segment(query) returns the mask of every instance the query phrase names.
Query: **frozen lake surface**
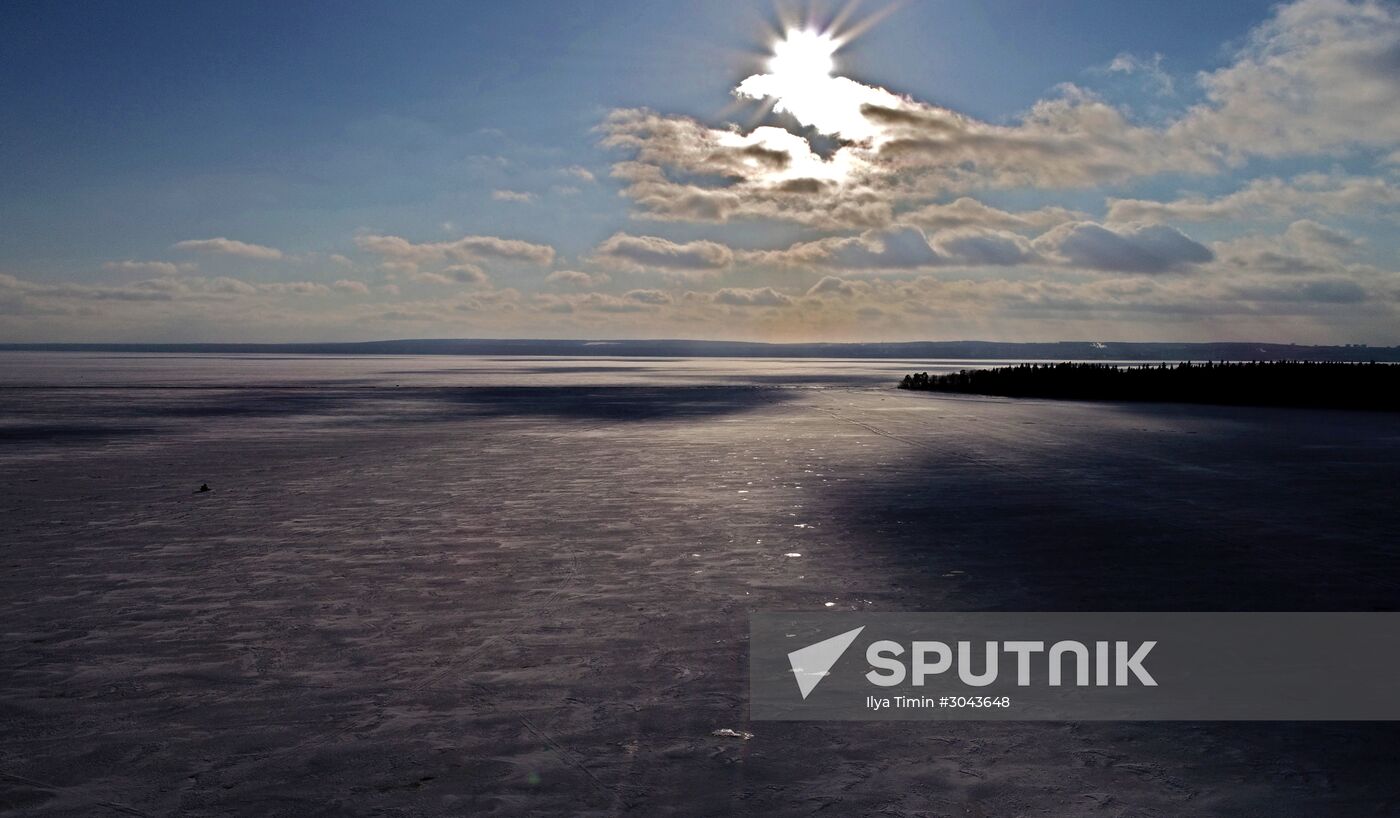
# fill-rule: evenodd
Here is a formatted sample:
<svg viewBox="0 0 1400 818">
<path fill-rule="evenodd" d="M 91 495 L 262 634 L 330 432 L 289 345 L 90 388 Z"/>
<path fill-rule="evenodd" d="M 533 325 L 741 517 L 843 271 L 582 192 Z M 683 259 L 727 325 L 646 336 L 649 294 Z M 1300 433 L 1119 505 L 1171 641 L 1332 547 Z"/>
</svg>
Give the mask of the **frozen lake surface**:
<svg viewBox="0 0 1400 818">
<path fill-rule="evenodd" d="M 1387 724 L 1045 723 L 750 723 L 747 718 L 747 615 L 756 610 L 1395 610 L 1400 599 L 1400 417 L 1379 413 L 1010 400 L 901 392 L 893 387 L 905 372 L 965 369 L 969 362 L 570 358 L 175 356 L 0 353 L 0 612 L 0 805 L 27 814 L 565 815 L 1368 816 L 1400 813 L 1393 757 L 1400 729 Z M 722 728 L 754 733 L 751 740 L 711 735 Z"/>
</svg>

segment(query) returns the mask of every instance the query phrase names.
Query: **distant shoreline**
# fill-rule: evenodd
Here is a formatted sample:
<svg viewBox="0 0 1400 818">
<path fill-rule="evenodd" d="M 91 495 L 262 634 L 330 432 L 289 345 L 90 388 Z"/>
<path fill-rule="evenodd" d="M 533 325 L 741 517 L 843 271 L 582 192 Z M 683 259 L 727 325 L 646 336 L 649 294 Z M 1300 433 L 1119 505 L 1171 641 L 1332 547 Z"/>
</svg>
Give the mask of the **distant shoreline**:
<svg viewBox="0 0 1400 818">
<path fill-rule="evenodd" d="M 887 343 L 775 343 L 686 340 L 642 340 L 596 341 L 545 339 L 421 339 L 326 343 L 0 343 L 0 351 L 173 354 L 412 355 L 464 355 L 688 357 L 1009 360 L 1082 361 L 1257 361 L 1400 362 L 1400 347 L 1352 345 L 1335 346 L 1234 342 L 1183 343 L 1070 341 L 1050 343 L 1017 343 L 974 341 L 930 341 Z"/>
<path fill-rule="evenodd" d="M 1359 409 L 1400 412 L 1400 367 L 1385 364 L 1330 362 L 1277 361 L 1271 362 L 1200 363 L 1124 366 L 1090 363 L 1026 364 L 937 375 L 915 373 L 905 376 L 899 387 L 908 390 L 1010 397 L 1143 402 L 1168 402 L 1227 405 Z"/>
</svg>

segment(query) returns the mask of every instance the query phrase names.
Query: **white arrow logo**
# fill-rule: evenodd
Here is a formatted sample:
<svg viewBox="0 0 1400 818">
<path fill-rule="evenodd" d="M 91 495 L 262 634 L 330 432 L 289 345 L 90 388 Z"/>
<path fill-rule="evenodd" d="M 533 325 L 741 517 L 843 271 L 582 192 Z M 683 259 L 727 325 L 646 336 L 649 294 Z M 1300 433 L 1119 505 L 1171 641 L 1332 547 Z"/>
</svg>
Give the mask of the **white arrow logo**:
<svg viewBox="0 0 1400 818">
<path fill-rule="evenodd" d="M 788 654 L 789 661 L 804 701 L 849 647 L 865 627 L 858 628 L 824 640 Z"/>
</svg>

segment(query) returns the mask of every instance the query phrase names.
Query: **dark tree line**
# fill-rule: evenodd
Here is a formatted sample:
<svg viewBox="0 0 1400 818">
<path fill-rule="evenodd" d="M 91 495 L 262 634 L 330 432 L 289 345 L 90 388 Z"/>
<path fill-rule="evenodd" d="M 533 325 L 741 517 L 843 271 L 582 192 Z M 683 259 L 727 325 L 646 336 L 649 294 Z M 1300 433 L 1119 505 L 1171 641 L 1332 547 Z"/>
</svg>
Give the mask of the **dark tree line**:
<svg viewBox="0 0 1400 818">
<path fill-rule="evenodd" d="M 906 375 L 899 387 L 907 389 L 1001 396 L 1096 400 L 1184 402 L 1241 405 L 1292 406 L 1400 410 L 1400 365 L 1374 363 L 1362 364 L 1297 361 L 1270 362 L 1213 362 L 1126 366 L 1092 363 L 1029 364 L 936 375 L 925 372 Z"/>
</svg>

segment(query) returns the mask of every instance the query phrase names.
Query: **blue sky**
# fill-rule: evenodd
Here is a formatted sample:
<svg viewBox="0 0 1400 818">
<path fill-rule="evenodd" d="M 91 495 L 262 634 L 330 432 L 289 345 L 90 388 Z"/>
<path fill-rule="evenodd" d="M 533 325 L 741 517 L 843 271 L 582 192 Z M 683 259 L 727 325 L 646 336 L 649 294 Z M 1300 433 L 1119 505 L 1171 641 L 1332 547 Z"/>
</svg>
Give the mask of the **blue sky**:
<svg viewBox="0 0 1400 818">
<path fill-rule="evenodd" d="M 1072 337 L 1396 342 L 1395 215 L 1400 125 L 1385 104 L 1400 101 L 1400 14 L 1391 2 L 1055 2 L 951 0 L 859 5 L 836 36 L 865 20 L 874 24 L 837 50 L 832 74 L 873 119 L 822 132 L 822 111 L 761 115 L 760 99 L 735 100 L 735 87 L 768 69 L 780 17 L 819 31 L 837 8 L 736 2 L 488 3 L 92 3 L 11 5 L 0 27 L 0 224 L 0 337 L 16 340 L 271 340 L 423 336 L 726 337 L 780 340 L 980 337 L 1049 340 Z M 733 164 L 761 153 L 787 170 Z"/>
</svg>

